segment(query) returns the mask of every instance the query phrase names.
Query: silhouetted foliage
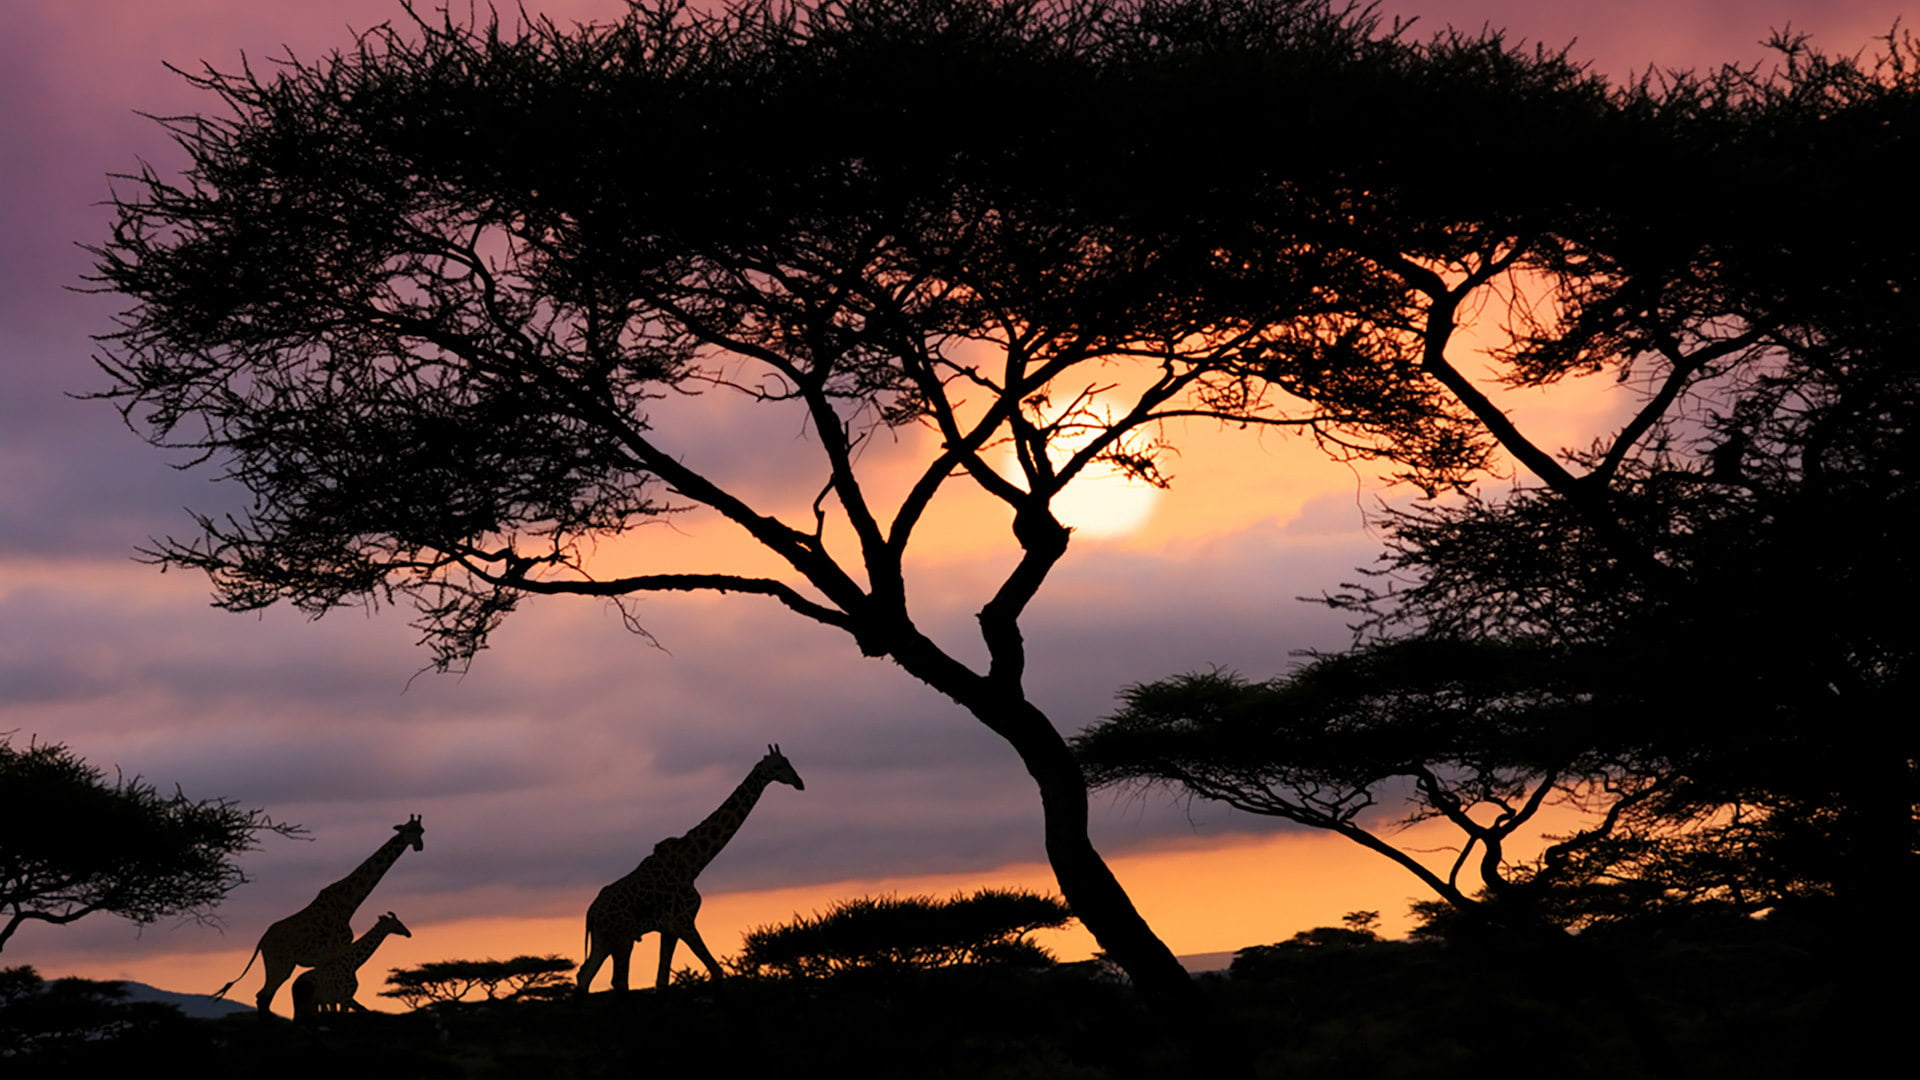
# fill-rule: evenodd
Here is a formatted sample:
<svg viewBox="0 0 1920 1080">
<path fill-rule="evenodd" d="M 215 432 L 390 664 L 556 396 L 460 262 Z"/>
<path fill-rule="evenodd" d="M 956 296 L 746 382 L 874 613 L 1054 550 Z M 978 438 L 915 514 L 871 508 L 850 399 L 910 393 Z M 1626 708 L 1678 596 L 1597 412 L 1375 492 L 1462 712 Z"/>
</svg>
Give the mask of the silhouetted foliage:
<svg viewBox="0 0 1920 1080">
<path fill-rule="evenodd" d="M 1177 417 L 1296 428 L 1342 454 L 1386 458 L 1429 488 L 1456 485 L 1487 460 L 1476 411 L 1452 400 L 1463 380 L 1432 352 L 1463 303 L 1517 272 L 1556 275 L 1567 302 L 1614 309 L 1616 266 L 1586 239 L 1611 228 L 1594 201 L 1660 170 L 1637 105 L 1554 53 L 1510 48 L 1495 34 L 1413 41 L 1366 9 L 1313 0 L 982 3 L 960 0 L 747 3 L 717 15 L 662 0 L 600 27 L 424 21 L 374 30 L 342 54 L 255 71 L 190 75 L 228 114 L 165 120 L 191 165 L 178 181 L 150 169 L 123 180 L 112 237 L 97 249 L 100 286 L 134 302 L 103 346 L 110 397 L 151 440 L 209 463 L 253 496 L 237 517 L 197 516 L 198 537 L 159 542 L 150 558 L 211 574 L 220 606 L 245 611 L 283 600 L 313 614 L 370 601 L 411 603 L 439 668 L 466 666 L 524 594 L 757 593 L 851 636 L 865 655 L 890 657 L 1009 741 L 1043 792 L 1048 851 L 1064 894 L 1104 947 L 1150 996 L 1190 1001 L 1191 987 L 1087 840 L 1084 783 L 1059 732 L 1025 694 L 1022 614 L 1069 544 L 1052 500 L 1081 473 L 1106 466 L 1160 484 L 1161 422 Z M 907 545 L 937 492 L 967 484 L 1002 504 L 1021 558 L 979 612 L 985 667 L 971 668 L 917 627 L 906 606 Z M 697 408 L 702 394 L 735 395 L 788 430 L 804 424 L 821 458 L 800 519 L 785 521 L 668 436 L 653 414 Z M 704 508 L 744 530 L 791 571 L 782 579 L 725 572 L 597 575 L 587 561 L 598 540 L 683 508 Z M 855 466 L 865 445 L 916 426 L 925 457 L 897 505 L 877 503 Z M 1592 347 L 1525 348 L 1530 364 L 1560 373 L 1589 363 Z M 1520 159 L 1460 140 L 1461 119 L 1530 146 Z M 1245 116 L 1286 117 L 1285 133 L 1247 135 Z M 1235 148 L 1196 168 L 1195 147 Z"/>
<path fill-rule="evenodd" d="M 1501 823 L 1529 814 L 1535 796 L 1576 801 L 1593 811 L 1593 826 L 1561 838 L 1538 863 L 1505 871 L 1480 848 L 1489 891 L 1517 921 L 1623 919 L 1664 903 L 1748 910 L 1849 893 L 1850 921 L 1901 903 L 1916 887 L 1915 633 L 1920 591 L 1906 521 L 1915 515 L 1920 386 L 1908 357 L 1920 320 L 1912 216 L 1881 226 L 1920 161 L 1920 48 L 1893 34 L 1876 58 L 1824 57 L 1798 38 L 1776 37 L 1777 66 L 1650 78 L 1615 99 L 1651 133 L 1633 167 L 1667 161 L 1635 180 L 1600 162 L 1564 194 L 1598 177 L 1618 187 L 1536 235 L 1523 214 L 1471 232 L 1475 253 L 1442 276 L 1400 271 L 1431 303 L 1408 335 L 1427 349 L 1420 363 L 1531 477 L 1514 488 L 1387 512 L 1385 574 L 1331 598 L 1362 618 L 1360 645 L 1263 685 L 1221 673 L 1183 676 L 1127 691 L 1128 710 L 1084 739 L 1096 780 L 1146 779 L 1367 839 L 1358 815 L 1412 777 L 1411 815 L 1445 815 L 1449 785 L 1465 785 Z M 1512 303 L 1481 314 L 1479 330 L 1507 336 L 1487 354 L 1496 377 L 1514 387 L 1547 386 L 1577 373 L 1607 372 L 1636 394 L 1632 415 L 1585 446 L 1554 454 L 1464 377 L 1445 348 L 1474 289 L 1477 265 Z M 1751 176 L 1752 183 L 1670 185 L 1654 176 Z M 1508 657 L 1432 671 L 1421 656 Z M 1427 882 L 1456 907 L 1472 900 L 1446 877 Z"/>
<path fill-rule="evenodd" d="M 46 981 L 30 966 L 0 968 L 0 1060 L 16 1068 L 27 1064 L 52 1064 L 92 1042 L 148 1037 L 185 1022 L 178 1009 L 150 1002 L 125 1002 L 126 990 L 119 982 L 68 978 Z"/>
<path fill-rule="evenodd" d="M 415 968 L 391 969 L 386 984 L 391 988 L 380 992 L 380 996 L 399 999 L 415 1010 L 429 1004 L 458 1002 L 477 989 L 485 1001 L 503 1000 L 550 999 L 564 996 L 573 988 L 564 975 L 575 968 L 575 962 L 556 955 L 542 956 L 523 955 L 506 960 L 457 960 L 430 962 Z"/>
<path fill-rule="evenodd" d="M 1022 616 L 1071 539 L 1052 502 L 1077 476 L 1105 465 L 1157 483 L 1165 419 L 1198 418 L 1301 429 L 1336 453 L 1378 459 L 1432 492 L 1459 488 L 1504 450 L 1551 492 L 1597 595 L 1669 590 L 1659 548 L 1637 533 L 1662 453 L 1694 438 L 1697 396 L 1852 363 L 1829 348 L 1835 326 L 1872 326 L 1870 352 L 1906 338 L 1911 222 L 1850 221 L 1843 175 L 1885 187 L 1910 174 L 1911 66 L 1866 68 L 1800 51 L 1780 78 L 1736 71 L 1611 87 L 1559 54 L 1451 32 L 1418 42 L 1368 9 L 1311 0 L 978 3 L 965 0 L 859 0 L 816 7 L 752 2 L 713 16 L 663 0 L 593 28 L 426 21 L 374 30 L 341 55 L 193 78 L 227 114 L 166 120 L 191 164 L 183 179 L 148 170 L 124 180 L 113 236 L 97 249 L 100 286 L 133 302 L 103 346 L 109 398 L 156 444 L 180 448 L 249 490 L 248 509 L 150 551 L 157 562 L 207 571 L 221 605 L 243 611 L 284 600 L 314 614 L 370 601 L 411 603 L 438 667 L 464 667 L 524 595 L 726 591 L 764 595 L 898 663 L 1010 742 L 1043 793 L 1048 854 L 1072 908 L 1149 995 L 1191 1001 L 1191 986 L 1088 842 L 1084 782 L 1058 730 L 1026 694 Z M 980 609 L 977 668 L 926 634 L 907 608 L 908 546 L 929 505 L 949 485 L 998 499 L 1020 558 Z M 1562 458 L 1535 444 L 1464 371 L 1455 337 L 1475 311 L 1499 380 L 1524 389 L 1604 370 L 1645 391 L 1634 415 L 1585 454 Z M 709 393 L 752 406 L 758 428 L 805 429 L 819 455 L 816 473 L 774 497 L 804 509 L 788 521 L 670 435 Z M 692 507 L 735 524 L 785 565 L 783 575 L 594 573 L 596 541 Z M 1877 851 L 1912 844 L 1906 749 L 1878 736 L 1841 803 L 1878 823 Z M 921 426 L 900 452 L 925 451 L 898 502 L 881 502 L 857 469 L 864 448 Z M 1701 177 L 1740 176 L 1771 199 L 1762 214 Z M 1824 254 L 1811 285 L 1788 275 L 1810 250 Z M 1880 232 L 1863 260 L 1835 240 Z"/>
<path fill-rule="evenodd" d="M 984 889 L 943 901 L 930 897 L 867 897 L 836 902 L 827 912 L 800 917 L 782 926 L 757 928 L 748 934 L 737 967 L 746 974 L 819 977 L 857 970 L 923 969 L 962 965 L 1052 966 L 1054 958 L 1027 938 L 1034 930 L 1064 927 L 1073 918 L 1065 904 L 1056 898 L 1019 890 Z"/>
<path fill-rule="evenodd" d="M 10 735 L 0 735 L 0 914 L 0 949 L 27 920 L 62 925 L 101 911 L 144 924 L 175 915 L 207 922 L 216 906 L 234 888 L 248 881 L 235 857 L 256 847 L 261 834 L 299 835 L 302 828 L 274 822 L 261 810 L 244 810 L 224 798 L 193 800 L 178 790 L 166 796 L 139 776 L 112 779 L 58 743 L 32 743 L 24 749 L 14 746 Z"/>
<path fill-rule="evenodd" d="M 1288 958 L 1304 951 L 1346 951 L 1378 945 L 1383 941 L 1373 927 L 1378 921 L 1378 912 L 1358 911 L 1344 916 L 1340 927 L 1322 926 L 1298 932 L 1287 941 L 1269 945 L 1244 947 L 1235 952 L 1227 974 L 1233 979 L 1253 981 L 1268 980 L 1287 970 Z M 1434 902 L 1437 907 L 1447 907 L 1444 903 Z"/>
<path fill-rule="evenodd" d="M 1469 908 L 1480 885 L 1497 892 L 1538 877 L 1544 863 L 1514 864 L 1506 846 L 1549 805 L 1624 816 L 1664 781 L 1643 759 L 1604 737 L 1615 717 L 1586 690 L 1591 676 L 1576 658 L 1542 645 L 1429 637 L 1378 642 L 1340 654 L 1321 656 L 1287 677 L 1256 684 L 1228 672 L 1192 674 L 1124 690 L 1125 709 L 1075 737 L 1073 744 L 1093 784 L 1160 787 L 1338 833 L 1401 864 L 1447 903 Z M 1462 836 L 1456 855 L 1443 873 L 1390 842 L 1391 830 L 1436 819 L 1450 823 Z"/>
</svg>

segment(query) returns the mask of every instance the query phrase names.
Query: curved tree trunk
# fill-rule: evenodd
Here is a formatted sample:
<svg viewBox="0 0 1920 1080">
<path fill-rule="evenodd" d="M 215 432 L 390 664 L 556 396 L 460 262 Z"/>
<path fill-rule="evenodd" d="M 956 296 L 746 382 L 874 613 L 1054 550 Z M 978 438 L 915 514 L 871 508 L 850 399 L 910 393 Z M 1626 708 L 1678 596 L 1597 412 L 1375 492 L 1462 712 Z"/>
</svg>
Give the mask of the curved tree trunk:
<svg viewBox="0 0 1920 1080">
<path fill-rule="evenodd" d="M 1039 709 L 1021 698 L 991 718 L 971 711 L 1012 744 L 1041 792 L 1046 850 L 1060 888 L 1073 912 L 1095 937 L 1104 954 L 1127 973 L 1139 995 L 1184 1053 L 1190 1075 L 1212 1077 L 1252 1075 L 1252 1065 L 1245 1046 L 1225 1018 L 1208 1008 L 1193 980 L 1136 909 L 1129 896 L 1093 845 L 1089 835 L 1089 798 L 1083 774 L 1063 737 Z"/>
<path fill-rule="evenodd" d="M 911 630 L 897 636 L 886 651 L 909 673 L 955 701 L 1011 745 L 1038 786 L 1042 801 L 1045 848 L 1064 898 L 1107 955 L 1125 971 L 1143 995 L 1154 1003 L 1189 1002 L 1196 997 L 1190 977 L 1144 920 L 1089 838 L 1089 798 L 1084 776 L 1067 743 L 1047 716 L 1007 682 L 978 674 L 952 658 L 923 635 Z"/>
<path fill-rule="evenodd" d="M 1081 770 L 1060 734 L 1041 716 L 1036 726 L 1043 729 L 1011 742 L 1041 791 L 1046 852 L 1065 899 L 1096 939 L 1104 953 L 1127 972 L 1143 995 L 1157 1001 L 1186 1001 L 1194 995 L 1191 978 L 1143 918 L 1089 838 L 1089 795 Z M 1024 707 L 1039 716 L 1032 705 Z"/>
</svg>

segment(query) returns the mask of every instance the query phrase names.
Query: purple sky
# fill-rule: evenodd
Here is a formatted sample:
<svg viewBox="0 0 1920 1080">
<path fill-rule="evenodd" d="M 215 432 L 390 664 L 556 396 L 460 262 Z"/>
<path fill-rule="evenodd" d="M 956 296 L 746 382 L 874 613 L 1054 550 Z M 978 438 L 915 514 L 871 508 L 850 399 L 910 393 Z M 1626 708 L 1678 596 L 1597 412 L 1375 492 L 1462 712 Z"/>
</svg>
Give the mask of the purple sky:
<svg viewBox="0 0 1920 1080">
<path fill-rule="evenodd" d="M 778 787 L 701 882 L 706 894 L 916 875 L 980 873 L 1040 859 L 1037 798 L 1010 750 L 952 705 L 886 663 L 862 660 L 848 640 L 754 597 L 648 599 L 638 609 L 664 651 L 623 632 L 616 612 L 586 599 L 527 603 L 465 678 L 412 676 L 427 662 L 401 612 L 340 612 L 316 623 L 280 608 L 255 618 L 210 610 L 204 580 L 131 563 L 137 544 L 191 526 L 181 507 L 216 508 L 235 498 L 129 434 L 110 405 L 65 396 L 101 387 L 87 335 L 110 329 L 117 299 L 75 292 L 91 261 L 76 245 L 104 237 L 109 173 L 179 160 L 154 123 L 136 115 L 212 108 L 161 65 L 263 61 L 283 42 L 308 57 L 348 42 L 346 31 L 400 15 L 392 0 L 299 4 L 233 0 L 76 0 L 20 5 L 0 46 L 0 733 L 67 743 L 90 760 L 201 796 L 224 795 L 310 827 L 315 843 L 271 842 L 244 863 L 255 879 L 224 907 L 230 933 L 93 918 L 66 928 L 25 927 L 3 962 L 147 978 L 143 955 L 216 952 L 240 958 L 266 923 L 297 908 L 414 812 L 425 816 L 426 852 L 404 858 L 371 902 L 419 928 L 444 920 L 574 914 L 660 838 L 692 826 L 776 740 L 808 782 L 804 794 Z M 1289 650 L 1342 644 L 1340 620 L 1293 599 L 1334 587 L 1376 552 L 1356 509 L 1378 494 L 1298 445 L 1197 432 L 1150 524 L 1131 535 L 1077 544 L 1029 618 L 1034 696 L 1069 728 L 1103 716 L 1124 683 L 1219 663 L 1262 677 L 1285 667 Z M 1565 45 L 1613 76 L 1644 68 L 1759 61 L 1769 28 L 1790 23 L 1833 52 L 1867 48 L 1903 8 L 1891 0 L 1561 3 L 1399 1 L 1382 10 L 1420 16 L 1419 28 L 1507 26 L 1510 38 Z M 1153 798 L 1099 804 L 1096 837 L 1115 856 L 1208 839 L 1230 858 L 1235 837 L 1274 832 L 1267 822 Z M 950 639 L 964 634 L 1008 548 L 970 541 L 964 505 L 915 584 L 923 625 Z M 791 430 L 743 438 L 719 403 L 687 432 L 690 451 L 751 489 L 780 489 Z M 710 552 L 728 541 L 697 518 L 649 545 Z M 563 20 L 621 10 L 618 2 L 529 3 Z M 732 927 L 706 935 L 721 954 L 738 948 Z M 1301 928 L 1275 924 L 1267 941 Z"/>
</svg>

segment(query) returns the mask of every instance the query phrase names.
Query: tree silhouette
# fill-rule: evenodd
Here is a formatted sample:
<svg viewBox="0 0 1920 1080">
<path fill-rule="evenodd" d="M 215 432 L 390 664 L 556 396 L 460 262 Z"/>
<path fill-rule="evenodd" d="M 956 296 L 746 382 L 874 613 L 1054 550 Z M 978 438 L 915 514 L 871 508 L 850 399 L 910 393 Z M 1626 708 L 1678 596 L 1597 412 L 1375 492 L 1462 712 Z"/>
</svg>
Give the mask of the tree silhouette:
<svg viewBox="0 0 1920 1080">
<path fill-rule="evenodd" d="M 798 917 L 784 925 L 757 928 L 747 934 L 738 966 L 747 973 L 818 977 L 860 969 L 903 970 L 965 965 L 1027 964 L 1049 965 L 1054 962 L 1049 952 L 1027 939 L 1034 930 L 1062 927 L 1073 919 L 1066 905 L 1056 898 L 1018 890 L 985 889 L 943 901 L 928 897 L 867 897 L 837 902 L 825 913 Z"/>
<path fill-rule="evenodd" d="M 1672 780 L 1655 759 L 1609 735 L 1619 719 L 1614 702 L 1595 698 L 1588 658 L 1528 642 L 1426 638 L 1395 639 L 1320 657 L 1284 678 L 1256 684 L 1229 672 L 1194 673 L 1125 689 L 1122 711 L 1075 736 L 1072 743 L 1093 786 L 1155 786 L 1337 833 L 1401 865 L 1448 905 L 1478 910 L 1480 890 L 1506 900 L 1502 918 L 1544 915 L 1540 889 L 1569 887 L 1572 852 L 1587 852 L 1645 819 L 1647 806 Z M 1515 863 L 1507 844 L 1535 822 L 1543 807 L 1574 807 L 1598 823 L 1561 839 L 1537 862 Z M 1390 839 L 1399 828 L 1438 819 L 1461 834 L 1456 856 L 1439 872 Z M 1590 857 L 1580 863 L 1582 884 L 1618 874 L 1619 865 Z M 1562 922 L 1580 918 L 1561 910 Z"/>
<path fill-rule="evenodd" d="M 260 810 L 242 810 L 226 799 L 191 800 L 180 790 L 166 797 L 138 776 L 108 781 L 101 770 L 87 764 L 64 745 L 35 743 L 22 750 L 0 735 L 0 914 L 0 949 L 27 920 L 62 925 L 101 911 L 144 924 L 175 915 L 206 921 L 228 892 L 247 881 L 234 857 L 255 847 L 261 834 L 298 835 L 300 827 L 274 822 Z"/>
<path fill-rule="evenodd" d="M 1514 302 L 1495 317 L 1506 343 L 1488 352 L 1493 377 L 1515 386 L 1545 386 L 1576 372 L 1607 372 L 1638 393 L 1623 424 L 1558 453 L 1508 415 L 1446 352 L 1457 295 L 1472 278 L 1403 266 L 1405 281 L 1427 296 L 1424 368 L 1524 471 L 1516 488 L 1384 514 L 1389 549 L 1382 573 L 1331 598 L 1362 618 L 1363 648 L 1337 663 L 1360 664 L 1389 650 L 1465 641 L 1542 648 L 1577 659 L 1588 673 L 1565 689 L 1613 719 L 1570 736 L 1575 747 L 1611 752 L 1653 786 L 1630 818 L 1566 844 L 1541 867 L 1571 881 L 1613 881 L 1624 888 L 1586 900 L 1632 908 L 1651 900 L 1721 900 L 1742 908 L 1831 895 L 1834 925 L 1860 925 L 1904 903 L 1919 882 L 1912 610 L 1920 603 L 1911 537 L 1920 394 L 1908 355 L 1916 326 L 1913 220 L 1876 225 L 1886 206 L 1902 205 L 1920 119 L 1920 47 L 1894 33 L 1876 58 L 1825 57 L 1792 36 L 1775 38 L 1777 65 L 1646 81 L 1617 100 L 1674 138 L 1656 144 L 1661 176 L 1751 176 L 1737 188 L 1631 179 L 1564 230 L 1535 237 L 1524 226 L 1495 234 L 1538 276 L 1507 294 Z M 1875 957 L 1851 949 L 1841 986 L 1866 987 L 1913 962 L 1904 942 Z M 1881 1039 L 1896 1026 L 1885 1003 L 1847 1029 Z M 1488 716 L 1450 719 L 1466 734 Z M 1573 241 L 1557 266 L 1543 253 Z M 1494 733 L 1487 748 L 1526 744 Z M 1844 1008 L 1869 1005 L 1851 988 Z"/>
<path fill-rule="evenodd" d="M 1538 382 L 1583 366 L 1637 303 L 1598 241 L 1621 231 L 1598 206 L 1649 163 L 1599 167 L 1659 141 L 1635 105 L 1555 54 L 1509 49 L 1497 35 L 1413 42 L 1366 11 L 1314 1 L 1021 4 L 926 0 L 858 0 L 838 5 L 751 3 L 716 16 L 650 3 L 603 27 L 434 23 L 376 29 L 344 53 L 275 70 L 191 75 L 232 114 L 165 121 L 192 164 L 177 182 L 149 169 L 127 180 L 112 238 L 97 249 L 100 286 L 134 300 L 100 358 L 125 417 L 157 444 L 183 448 L 253 494 L 244 514 L 197 517 L 200 536 L 153 547 L 153 561 L 207 571 L 221 606 L 242 611 L 285 600 L 314 615 L 359 602 L 410 602 L 440 668 L 467 665 L 523 596 L 712 591 L 763 595 L 901 665 L 1008 741 L 1040 788 L 1048 856 L 1071 908 L 1145 993 L 1188 1002 L 1191 982 L 1139 916 L 1087 837 L 1086 785 L 1056 725 L 1027 697 L 1022 615 L 1070 543 L 1053 500 L 1099 464 L 1160 484 L 1161 422 L 1181 417 L 1303 429 L 1338 453 L 1387 459 L 1429 489 L 1456 485 L 1487 460 L 1489 408 L 1444 356 L 1462 308 L 1523 272 L 1545 276 L 1582 331 L 1579 341 L 1516 345 Z M 908 547 L 937 494 L 959 488 L 997 502 L 1019 558 L 978 610 L 980 666 L 916 625 L 908 606 Z M 672 439 L 666 422 L 718 397 L 746 403 L 769 423 L 805 429 L 817 459 L 812 481 L 771 498 Z M 717 514 L 773 555 L 780 572 L 613 573 L 590 559 L 597 541 L 686 507 Z M 1495 163 L 1454 145 L 1457 116 L 1538 136 L 1527 159 Z M 924 454 L 897 491 L 862 475 L 863 450 L 917 428 Z M 1737 334 L 1697 344 L 1671 385 L 1752 341 Z M 1289 116 L 1285 138 L 1228 132 L 1249 110 Z M 1193 168 L 1190 150 L 1238 146 L 1228 160 Z M 1647 274 L 1672 272 L 1673 254 L 1654 244 Z"/>
<path fill-rule="evenodd" d="M 415 1010 L 431 1003 L 449 1003 L 464 1000 L 468 994 L 478 989 L 485 1001 L 508 1000 L 557 997 L 572 991 L 572 983 L 563 976 L 575 967 L 574 962 L 558 956 L 521 955 L 507 960 L 455 960 L 431 962 L 415 968 L 391 969 L 387 982 L 389 989 L 380 991 L 380 996 L 399 999 Z"/>
</svg>

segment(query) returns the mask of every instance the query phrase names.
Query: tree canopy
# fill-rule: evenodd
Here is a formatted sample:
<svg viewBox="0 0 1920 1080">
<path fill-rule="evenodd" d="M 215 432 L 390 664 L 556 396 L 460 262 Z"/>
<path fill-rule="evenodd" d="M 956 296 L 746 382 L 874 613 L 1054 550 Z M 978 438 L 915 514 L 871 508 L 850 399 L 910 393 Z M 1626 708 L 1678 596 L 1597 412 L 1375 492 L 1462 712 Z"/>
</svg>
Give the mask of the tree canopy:
<svg viewBox="0 0 1920 1080">
<path fill-rule="evenodd" d="M 1028 698 L 1022 616 L 1071 541 L 1053 500 L 1100 464 L 1158 483 L 1168 419 L 1296 429 L 1436 491 L 1461 487 L 1503 449 L 1563 497 L 1610 543 L 1626 531 L 1611 495 L 1676 401 L 1777 346 L 1787 324 L 1724 270 L 1718 246 L 1751 242 L 1687 176 L 1739 162 L 1744 129 L 1767 131 L 1772 83 L 1682 79 L 1614 88 L 1554 51 L 1514 48 L 1495 32 L 1417 38 L 1368 9 L 1313 0 L 978 3 L 961 0 L 861 0 L 813 5 L 764 1 L 710 14 L 662 1 L 598 26 L 417 19 L 376 29 L 333 56 L 189 75 L 225 112 L 164 120 L 190 163 L 179 178 L 150 168 L 123 180 L 113 234 L 97 248 L 99 285 L 132 301 L 99 357 L 128 422 L 248 489 L 248 507 L 147 552 L 157 562 L 207 571 L 225 608 L 410 603 L 439 667 L 467 665 L 525 595 L 622 596 L 700 590 L 763 595 L 897 663 L 1010 742 L 1040 789 L 1048 854 L 1072 909 L 1149 995 L 1187 999 L 1191 986 L 1088 842 L 1085 784 L 1056 724 Z M 936 642 L 908 608 L 908 549 L 936 497 L 961 488 L 998 503 L 1017 560 L 978 606 L 978 641 Z M 1531 443 L 1461 362 L 1460 329 L 1483 312 L 1499 380 L 1525 388 L 1604 368 L 1646 388 L 1635 414 L 1584 458 L 1567 461 Z M 689 507 L 723 518 L 774 556 L 779 572 L 632 572 L 594 561 L 599 541 Z M 719 397 L 805 431 L 813 476 L 769 497 L 669 421 Z M 920 454 L 904 484 L 880 484 L 860 467 L 864 450 L 894 436 Z M 1630 544 L 1614 555 L 1625 566 L 1657 560 Z"/>
<path fill-rule="evenodd" d="M 1617 718 L 1612 701 L 1595 700 L 1581 659 L 1534 644 L 1420 637 L 1385 641 L 1316 659 L 1287 676 L 1256 684 L 1232 672 L 1192 673 L 1126 689 L 1123 710 L 1077 735 L 1072 744 L 1094 786 L 1153 786 L 1338 833 L 1400 864 L 1447 904 L 1474 909 L 1480 889 L 1511 894 L 1518 883 L 1544 884 L 1557 856 L 1592 844 L 1593 836 L 1576 834 L 1539 864 L 1515 860 L 1508 841 L 1530 839 L 1543 807 L 1570 807 L 1601 816 L 1611 831 L 1637 815 L 1670 780 L 1636 746 L 1609 735 Z M 1456 856 L 1439 871 L 1390 838 L 1397 829 L 1431 820 L 1445 821 L 1461 836 Z"/>
<path fill-rule="evenodd" d="M 738 965 L 746 973 L 817 977 L 857 970 L 905 970 L 967 965 L 1051 965 L 1054 958 L 1028 937 L 1036 930 L 1064 927 L 1073 918 L 1066 904 L 1057 898 L 1020 890 L 985 889 L 944 900 L 922 896 L 866 897 L 837 902 L 825 913 L 797 917 L 789 924 L 757 928 L 747 934 Z"/>
<path fill-rule="evenodd" d="M 231 890 L 247 881 L 235 858 L 256 846 L 261 833 L 295 835 L 300 827 L 274 822 L 261 810 L 243 810 L 227 799 L 192 800 L 178 790 L 168 797 L 138 776 L 108 779 L 62 744 L 32 743 L 22 749 L 0 736 L 0 914 L 0 949 L 27 920 L 62 925 L 101 911 L 144 924 L 174 916 L 206 920 Z"/>
<path fill-rule="evenodd" d="M 1181 676 L 1127 690 L 1125 711 L 1080 740 L 1095 781 L 1149 780 L 1375 841 L 1357 820 L 1395 777 L 1415 779 L 1412 816 L 1447 815 L 1448 789 L 1467 785 L 1502 823 L 1549 791 L 1594 810 L 1591 826 L 1563 838 L 1523 877 L 1560 888 L 1564 920 L 1712 899 L 1749 911 L 1796 898 L 1839 896 L 1854 920 L 1899 903 L 1916 882 L 1916 749 L 1910 712 L 1916 652 L 1910 615 L 1920 597 L 1903 522 L 1911 515 L 1919 398 L 1907 354 L 1914 329 L 1913 222 L 1873 225 L 1915 164 L 1913 132 L 1920 119 L 1920 48 L 1893 34 L 1876 57 L 1835 58 L 1781 35 L 1777 67 L 1650 79 L 1620 100 L 1682 136 L 1673 161 L 1749 183 L 1610 200 L 1595 236 L 1611 262 L 1570 262 L 1507 322 L 1514 344 L 1489 353 L 1510 385 L 1544 385 L 1581 370 L 1607 371 L 1640 390 L 1637 409 L 1620 428 L 1553 455 L 1466 385 L 1455 396 L 1528 474 L 1518 485 L 1381 514 L 1389 550 L 1375 575 L 1328 598 L 1361 619 L 1358 646 L 1263 685 L 1220 674 Z M 1456 818 L 1470 840 L 1495 853 L 1484 828 Z M 1450 903 L 1452 882 L 1424 876 Z"/>
<path fill-rule="evenodd" d="M 415 968 L 390 969 L 387 986 L 379 996 L 395 998 L 415 1009 L 431 1004 L 460 1002 L 477 989 L 484 1001 L 553 998 L 569 993 L 573 986 L 564 976 L 576 966 L 574 962 L 556 955 L 542 956 L 524 955 L 505 960 L 454 960 L 430 962 Z"/>
</svg>

